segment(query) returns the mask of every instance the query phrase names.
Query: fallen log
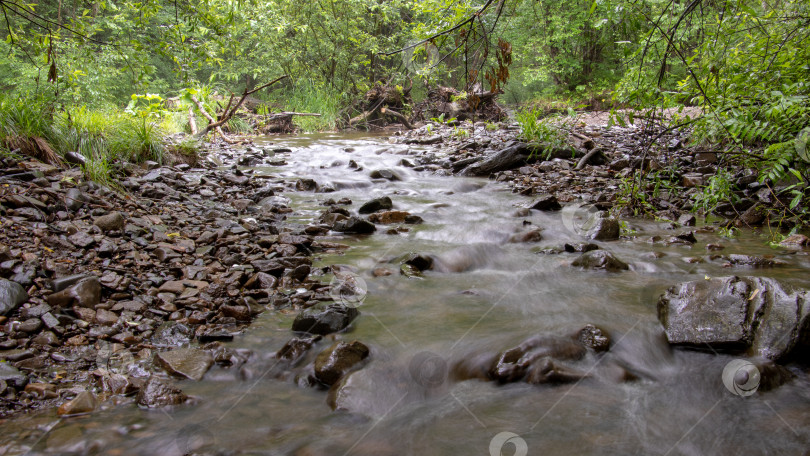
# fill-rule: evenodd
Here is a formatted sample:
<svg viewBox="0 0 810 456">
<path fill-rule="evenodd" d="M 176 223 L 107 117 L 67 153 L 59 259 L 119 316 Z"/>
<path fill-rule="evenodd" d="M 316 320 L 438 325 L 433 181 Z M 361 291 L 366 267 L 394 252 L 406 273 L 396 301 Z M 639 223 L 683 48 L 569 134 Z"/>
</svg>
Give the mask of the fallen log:
<svg viewBox="0 0 810 456">
<path fill-rule="evenodd" d="M 192 135 L 197 135 L 198 133 L 198 129 L 196 123 L 196 117 L 194 113 L 193 109 L 190 105 L 188 109 L 189 117 L 189 124 Z"/>
<path fill-rule="evenodd" d="M 275 133 L 293 133 L 296 129 L 292 122 L 293 116 L 312 117 L 320 117 L 322 114 L 314 113 L 286 112 L 263 115 L 255 118 L 257 131 L 264 134 Z"/>
<path fill-rule="evenodd" d="M 375 112 L 379 109 L 377 108 L 376 108 L 369 111 L 365 111 L 359 115 L 354 117 L 349 120 L 349 126 L 352 126 L 365 120 Z"/>
<path fill-rule="evenodd" d="M 204 136 L 209 132 L 214 130 L 222 137 L 225 142 L 231 143 L 235 142 L 228 138 L 221 129 L 221 126 L 225 124 L 232 117 L 245 101 L 248 96 L 258 91 L 268 87 L 288 77 L 287 75 L 282 75 L 274 80 L 251 90 L 246 89 L 238 100 L 234 105 L 234 96 L 232 93 L 223 112 L 215 119 L 207 112 L 202 104 L 193 94 L 191 98 L 202 114 L 210 123 L 196 135 L 200 137 Z"/>
<path fill-rule="evenodd" d="M 592 149 L 586 154 L 582 157 L 574 169 L 576 170 L 580 170 L 584 168 L 586 164 L 587 164 L 594 158 L 599 154 L 602 153 L 602 149 L 598 147 Z"/>
<path fill-rule="evenodd" d="M 318 117 L 322 116 L 322 114 L 316 113 L 309 113 L 287 112 L 280 112 L 282 113 L 277 113 L 264 117 L 269 121 L 273 121 L 277 119 L 281 119 L 287 117 L 297 116 Z"/>
<path fill-rule="evenodd" d="M 380 109 L 383 115 L 387 114 L 399 120 L 407 129 L 411 130 L 416 129 L 408 120 L 405 116 L 399 113 L 384 107 Z"/>
</svg>

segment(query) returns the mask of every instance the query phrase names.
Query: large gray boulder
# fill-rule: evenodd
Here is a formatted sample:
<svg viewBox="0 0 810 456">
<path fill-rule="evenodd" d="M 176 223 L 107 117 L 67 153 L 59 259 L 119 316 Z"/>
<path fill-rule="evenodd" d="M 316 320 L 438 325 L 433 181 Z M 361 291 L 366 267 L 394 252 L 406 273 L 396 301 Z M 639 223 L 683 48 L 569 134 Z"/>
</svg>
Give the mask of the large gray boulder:
<svg viewBox="0 0 810 456">
<path fill-rule="evenodd" d="M 15 309 L 20 305 L 28 300 L 28 295 L 25 289 L 18 283 L 4 279 L 0 279 L 0 317 Z"/>
<path fill-rule="evenodd" d="M 810 337 L 810 292 L 796 290 L 771 278 L 731 276 L 686 282 L 671 287 L 660 297 L 657 306 L 659 319 L 663 325 L 668 341 L 672 344 L 710 347 L 714 349 L 722 349 L 751 356 L 760 356 L 773 360 L 778 360 L 806 349 L 806 343 Z"/>
</svg>

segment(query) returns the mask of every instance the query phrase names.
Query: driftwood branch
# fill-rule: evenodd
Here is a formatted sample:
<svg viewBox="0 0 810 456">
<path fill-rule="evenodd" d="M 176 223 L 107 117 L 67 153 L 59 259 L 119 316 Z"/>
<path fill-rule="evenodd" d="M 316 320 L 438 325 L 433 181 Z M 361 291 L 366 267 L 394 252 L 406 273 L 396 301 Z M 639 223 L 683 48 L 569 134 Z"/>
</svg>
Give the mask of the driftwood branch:
<svg viewBox="0 0 810 456">
<path fill-rule="evenodd" d="M 193 107 L 189 106 L 188 110 L 189 116 L 189 124 L 191 131 L 192 135 L 197 135 L 198 133 L 198 128 L 196 124 L 196 117 L 194 113 Z"/>
<path fill-rule="evenodd" d="M 267 116 L 266 119 L 270 121 L 287 117 L 297 116 L 312 117 L 319 117 L 323 114 L 315 113 L 309 113 L 287 112 L 280 112 L 282 113 L 277 113 Z"/>
<path fill-rule="evenodd" d="M 216 125 L 217 122 L 215 120 L 205 109 L 201 101 L 196 98 L 196 96 L 192 95 L 191 99 L 195 104 L 198 108 L 203 116 L 209 121 L 209 125 L 202 132 L 198 132 L 197 136 L 201 137 L 208 133 L 209 131 L 214 130 L 226 143 L 233 144 L 237 142 L 228 137 L 222 130 L 220 125 Z"/>
<path fill-rule="evenodd" d="M 412 130 L 415 128 L 408 120 L 405 116 L 395 111 L 383 107 L 380 112 L 385 115 L 386 114 L 391 116 L 399 120 L 407 129 Z"/>
<path fill-rule="evenodd" d="M 216 119 L 204 110 L 202 103 L 193 96 L 192 99 L 209 123 L 205 128 L 198 133 L 198 136 L 204 136 L 210 131 L 215 130 L 221 135 L 226 142 L 232 142 L 232 140 L 228 139 L 221 130 L 221 126 L 225 124 L 236 112 L 242 105 L 248 96 L 258 91 L 268 87 L 288 77 L 287 75 L 283 75 L 271 81 L 251 90 L 246 88 L 236 103 L 233 103 L 234 97 L 232 93 L 224 111 Z"/>
<path fill-rule="evenodd" d="M 349 120 L 349 126 L 354 126 L 354 125 L 363 121 L 366 119 L 379 109 L 380 108 L 376 108 L 369 111 L 365 111 L 357 116 L 354 117 Z"/>
<path fill-rule="evenodd" d="M 599 147 L 595 147 L 585 154 L 580 160 L 576 166 L 574 170 L 580 170 L 584 168 L 586 164 L 587 164 L 597 155 L 603 151 L 603 149 Z"/>
</svg>

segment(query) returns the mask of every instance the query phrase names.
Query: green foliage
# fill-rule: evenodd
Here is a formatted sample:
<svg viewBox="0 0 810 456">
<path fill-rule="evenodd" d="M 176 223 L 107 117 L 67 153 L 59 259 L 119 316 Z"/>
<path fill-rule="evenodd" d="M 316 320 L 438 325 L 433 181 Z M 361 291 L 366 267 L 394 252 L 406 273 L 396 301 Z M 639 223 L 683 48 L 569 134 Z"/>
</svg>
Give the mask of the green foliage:
<svg viewBox="0 0 810 456">
<path fill-rule="evenodd" d="M 452 117 L 445 119 L 445 113 L 441 113 L 438 117 L 434 117 L 430 119 L 433 122 L 444 125 L 454 125 L 458 123 L 458 119 L 454 117 Z"/>
<path fill-rule="evenodd" d="M 738 198 L 733 192 L 732 185 L 732 176 L 728 170 L 720 169 L 717 173 L 711 177 L 700 193 L 693 195 L 693 211 L 701 211 L 707 214 L 713 211 L 723 202 L 737 202 Z"/>
<path fill-rule="evenodd" d="M 550 149 L 564 147 L 567 143 L 567 133 L 564 127 L 565 117 L 558 115 L 553 115 L 544 117 L 541 111 L 537 109 L 525 109 L 517 112 L 515 116 L 520 128 L 520 132 L 519 137 L 526 142 L 533 142 L 538 143 L 550 151 Z M 569 121 L 571 113 L 569 113 Z"/>
<path fill-rule="evenodd" d="M 291 89 L 270 98 L 277 104 L 283 106 L 284 111 L 319 113 L 321 117 L 299 117 L 294 119 L 297 125 L 307 132 L 328 130 L 335 129 L 340 111 L 346 101 L 340 94 L 336 94 L 333 89 L 327 86 L 319 85 L 316 81 L 309 79 L 301 79 Z"/>
<path fill-rule="evenodd" d="M 225 125 L 227 131 L 232 133 L 241 134 L 248 134 L 253 132 L 253 126 L 247 121 L 244 118 L 237 115 L 234 115 Z"/>
<path fill-rule="evenodd" d="M 464 139 L 470 137 L 471 135 L 470 131 L 462 127 L 454 127 L 452 135 L 455 138 Z"/>
<path fill-rule="evenodd" d="M 733 227 L 729 226 L 725 226 L 720 228 L 719 227 L 718 233 L 720 236 L 728 239 L 732 239 L 740 235 L 739 230 Z"/>
<path fill-rule="evenodd" d="M 649 215 L 655 213 L 655 208 L 650 201 L 650 196 L 646 190 L 646 183 L 644 175 L 640 172 L 636 172 L 630 177 L 622 178 L 619 182 L 619 187 L 614 206 L 612 210 L 617 214 L 624 210 L 630 210 L 636 216 Z"/>
<path fill-rule="evenodd" d="M 628 221 L 620 220 L 619 224 L 620 226 L 620 235 L 623 236 L 632 236 L 638 233 L 637 230 L 633 229 L 627 222 Z"/>
<path fill-rule="evenodd" d="M 151 118 L 156 119 L 167 113 L 164 103 L 164 99 L 158 95 L 149 93 L 144 95 L 136 94 L 131 94 L 131 99 L 125 110 L 126 113 L 144 118 Z"/>
<path fill-rule="evenodd" d="M 516 101 L 552 96 L 556 98 L 562 95 L 580 100 L 601 99 L 623 75 L 627 59 L 634 49 L 633 44 L 650 27 L 634 9 L 632 4 L 610 0 L 569 2 L 564 3 L 547 0 L 514 2 L 507 10 L 509 27 L 504 29 L 504 38 L 511 42 L 520 59 L 512 66 L 513 79 L 507 90 Z M 515 86 L 529 89 L 519 91 Z"/>
<path fill-rule="evenodd" d="M 35 102 L 0 96 L 0 142 L 9 150 L 24 146 L 29 138 L 43 138 L 59 157 L 70 151 L 77 151 L 88 159 L 85 171 L 89 178 L 109 183 L 114 166 L 124 161 L 137 162 L 148 160 L 163 161 L 164 152 L 162 142 L 163 132 L 154 121 L 142 116 L 133 116 L 113 110 L 94 110 L 83 106 L 53 115 L 48 114 L 49 101 Z"/>
</svg>

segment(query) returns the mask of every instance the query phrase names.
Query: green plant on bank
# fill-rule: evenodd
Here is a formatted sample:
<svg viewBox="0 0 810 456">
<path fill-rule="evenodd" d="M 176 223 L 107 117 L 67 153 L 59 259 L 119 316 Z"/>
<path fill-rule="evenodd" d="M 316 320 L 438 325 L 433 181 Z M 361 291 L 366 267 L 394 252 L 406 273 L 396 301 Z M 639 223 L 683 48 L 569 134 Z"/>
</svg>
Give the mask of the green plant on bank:
<svg viewBox="0 0 810 456">
<path fill-rule="evenodd" d="M 327 86 L 322 85 L 311 79 L 302 79 L 295 82 L 292 88 L 268 97 L 275 104 L 284 106 L 284 111 L 315 113 L 322 115 L 318 117 L 296 117 L 293 122 L 306 132 L 332 130 L 336 128 L 340 111 L 345 101 L 345 94 L 336 93 Z"/>
<path fill-rule="evenodd" d="M 621 219 L 619 223 L 620 225 L 620 235 L 623 236 L 631 236 L 637 234 L 637 230 L 633 229 L 626 221 L 622 220 Z"/>
<path fill-rule="evenodd" d="M 185 138 L 179 143 L 174 147 L 174 151 L 179 154 L 187 156 L 195 156 L 201 148 L 201 140 L 192 137 Z"/>
<path fill-rule="evenodd" d="M 164 151 L 162 143 L 163 132 L 155 122 L 157 114 L 153 106 L 128 115 L 113 108 L 101 109 L 92 109 L 82 106 L 53 114 L 49 113 L 47 101 L 35 102 L 0 96 L 0 142 L 9 152 L 19 148 L 22 153 L 36 156 L 37 150 L 24 150 L 35 137 L 45 141 L 56 157 L 36 157 L 45 160 L 58 159 L 70 151 L 76 151 L 87 159 L 84 169 L 87 178 L 106 183 L 110 182 L 116 166 L 124 161 L 138 163 L 147 160 L 163 161 Z"/>
<path fill-rule="evenodd" d="M 631 210 L 634 216 L 650 215 L 655 213 L 655 207 L 648 199 L 648 195 L 646 191 L 646 182 L 645 177 L 639 172 L 635 172 L 632 177 L 625 177 L 621 179 L 618 184 L 618 190 L 612 211 L 616 214 L 624 210 Z"/>
<path fill-rule="evenodd" d="M 470 131 L 462 127 L 454 127 L 452 135 L 455 138 L 462 139 L 470 137 L 471 134 Z"/>
<path fill-rule="evenodd" d="M 458 119 L 456 117 L 452 117 L 445 119 L 445 113 L 441 113 L 438 117 L 434 117 L 430 119 L 430 120 L 439 124 L 446 125 L 454 124 L 457 123 Z"/>
<path fill-rule="evenodd" d="M 245 119 L 238 115 L 234 115 L 225 125 L 227 131 L 231 133 L 240 134 L 251 134 L 254 130 L 253 126 Z"/>
<path fill-rule="evenodd" d="M 462 100 L 467 100 L 468 96 L 467 92 L 466 91 L 462 91 L 457 95 L 451 95 L 450 99 L 452 103 Z"/>
<path fill-rule="evenodd" d="M 708 182 L 699 193 L 692 195 L 693 207 L 693 211 L 707 214 L 712 212 L 721 204 L 725 202 L 736 203 L 738 198 L 734 193 L 732 187 L 732 176 L 730 171 L 721 168 L 715 175 L 710 177 Z"/>
<path fill-rule="evenodd" d="M 519 138 L 524 141 L 537 144 L 547 151 L 545 158 L 547 160 L 553 150 L 565 147 L 567 145 L 568 131 L 576 113 L 571 108 L 566 115 L 555 114 L 544 117 L 542 112 L 537 109 L 528 109 L 518 111 L 515 116 L 520 128 Z M 535 152 L 533 152 L 529 158 L 535 158 Z"/>
<path fill-rule="evenodd" d="M 738 229 L 731 226 L 724 226 L 718 229 L 718 234 L 722 237 L 728 239 L 732 239 L 736 237 L 740 234 Z"/>
<path fill-rule="evenodd" d="M 649 175 L 652 180 L 652 188 L 651 193 L 652 197 L 657 198 L 661 197 L 663 192 L 676 192 L 680 189 L 677 183 L 678 168 L 676 166 L 672 166 L 663 170 L 650 172 Z"/>
</svg>

